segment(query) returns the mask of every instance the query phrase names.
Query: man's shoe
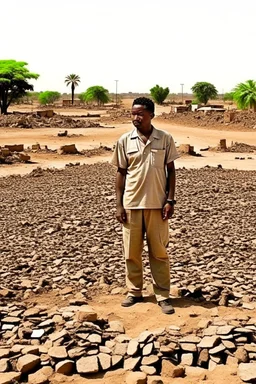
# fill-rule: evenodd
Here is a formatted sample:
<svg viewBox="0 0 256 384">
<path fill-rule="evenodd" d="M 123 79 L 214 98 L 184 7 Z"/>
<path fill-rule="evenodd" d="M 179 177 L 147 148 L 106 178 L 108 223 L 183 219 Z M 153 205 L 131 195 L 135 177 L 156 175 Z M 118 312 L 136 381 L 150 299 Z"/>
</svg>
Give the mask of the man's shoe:
<svg viewBox="0 0 256 384">
<path fill-rule="evenodd" d="M 143 301 L 143 297 L 142 296 L 138 297 L 132 296 L 127 296 L 123 301 L 121 304 L 121 306 L 125 307 L 129 307 L 134 305 L 135 304 Z"/>
<path fill-rule="evenodd" d="M 166 314 L 173 314 L 175 311 L 172 305 L 171 304 L 171 300 L 169 297 L 168 299 L 162 300 L 158 302 L 158 304 L 161 308 L 163 313 Z"/>
</svg>

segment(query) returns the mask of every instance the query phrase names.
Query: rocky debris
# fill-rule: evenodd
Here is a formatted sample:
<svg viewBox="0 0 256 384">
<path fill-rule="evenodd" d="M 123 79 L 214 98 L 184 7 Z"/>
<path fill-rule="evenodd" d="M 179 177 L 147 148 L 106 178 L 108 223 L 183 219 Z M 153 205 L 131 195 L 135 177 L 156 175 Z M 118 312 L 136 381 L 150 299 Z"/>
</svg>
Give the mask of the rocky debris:
<svg viewBox="0 0 256 384">
<path fill-rule="evenodd" d="M 75 144 L 61 146 L 58 150 L 49 149 L 47 145 L 43 145 L 43 146 L 38 143 L 36 144 L 35 144 L 30 147 L 28 147 L 24 150 L 26 154 L 29 153 L 36 153 L 41 154 L 39 153 L 48 154 L 57 153 L 61 155 L 70 154 L 81 155 L 86 157 L 99 156 L 106 154 L 107 154 L 112 151 L 113 151 L 113 149 L 109 147 L 100 145 L 101 146 L 90 149 L 86 149 L 79 151 L 77 149 L 75 145 Z"/>
<path fill-rule="evenodd" d="M 10 295 L 22 298 L 34 293 L 57 288 L 62 289 L 69 286 L 87 296 L 100 289 L 108 291 L 125 286 L 125 271 L 122 256 L 122 228 L 115 218 L 115 193 L 114 189 L 116 169 L 107 164 L 96 164 L 73 167 L 68 167 L 64 170 L 44 169 L 37 168 L 25 177 L 15 176 L 1 179 L 0 192 L 1 213 L 0 218 L 0 251 L 1 255 L 0 278 L 0 299 L 6 303 Z M 171 227 L 168 252 L 170 256 L 172 294 L 200 300 L 207 300 L 220 305 L 255 307 L 256 301 L 255 280 L 256 236 L 256 172 L 204 168 L 197 170 L 177 169 L 177 205 L 174 216 L 170 222 Z M 146 247 L 143 256 L 145 284 L 150 284 L 151 278 Z M 102 207 L 99 212 L 99 201 Z"/>
<path fill-rule="evenodd" d="M 168 113 L 164 113 L 160 116 L 156 117 L 159 119 L 170 120 L 175 124 L 181 124 L 187 126 L 202 127 L 221 128 L 225 127 L 232 126 L 232 129 L 251 130 L 256 130 L 256 112 L 248 111 L 235 111 L 234 115 L 231 121 L 227 122 L 228 120 L 225 118 L 226 112 L 214 111 L 210 111 L 205 113 L 201 111 L 191 112 L 176 113 L 172 112 Z"/>
<path fill-rule="evenodd" d="M 104 155 L 105 154 L 109 154 L 109 152 L 113 151 L 113 149 L 109 147 L 100 145 L 98 148 L 83 150 L 80 151 L 81 154 L 87 157 L 96 156 Z"/>
<path fill-rule="evenodd" d="M 178 327 L 171 326 L 164 329 L 141 332 L 137 337 L 132 339 L 126 335 L 122 323 L 101 318 L 96 314 L 93 321 L 82 318 L 77 319 L 77 313 L 84 313 L 85 304 L 79 305 L 55 306 L 51 309 L 41 305 L 29 306 L 16 303 L 10 303 L 0 308 L 0 331 L 2 337 L 0 341 L 0 378 L 12 377 L 25 383 L 28 374 L 28 383 L 47 383 L 50 376 L 55 372 L 67 375 L 74 373 L 83 375 L 104 372 L 121 368 L 129 372 L 126 377 L 129 383 L 139 383 L 151 376 L 156 380 L 161 380 L 159 376 L 170 379 L 187 376 L 205 379 L 208 372 L 222 365 L 231 365 L 238 369 L 238 374 L 243 381 L 248 382 L 255 380 L 256 342 L 256 319 L 249 316 L 243 316 L 239 315 L 226 317 L 212 316 L 205 328 L 199 327 L 193 327 L 192 333 L 174 332 Z M 33 333 L 38 330 L 44 330 L 35 340 Z M 183 347 L 184 343 L 192 346 L 188 352 Z M 93 310 L 88 305 L 88 313 Z M 13 327 L 5 328 L 6 323 Z"/>
<path fill-rule="evenodd" d="M 61 155 L 66 154 L 77 154 L 78 152 L 77 148 L 76 148 L 75 144 L 67 144 L 69 145 L 64 145 L 59 148 L 58 153 L 59 154 Z"/>
<path fill-rule="evenodd" d="M 0 164 L 10 164 L 23 162 L 27 162 L 30 160 L 30 156 L 25 153 L 23 153 L 24 149 L 23 143 L 22 145 L 6 145 L 3 147 L 0 146 Z"/>
<path fill-rule="evenodd" d="M 101 122 L 107 123 L 111 122 L 122 123 L 130 122 L 131 120 L 131 110 L 125 109 L 119 109 L 117 110 L 110 110 L 108 114 L 109 115 L 102 115 L 100 121 L 101 119 Z"/>
<path fill-rule="evenodd" d="M 197 153 L 194 151 L 194 147 L 189 144 L 181 144 L 177 149 L 179 154 L 182 155 L 188 155 L 195 156 L 199 156 L 199 157 L 203 155 Z"/>
<path fill-rule="evenodd" d="M 62 132 L 58 132 L 57 136 L 60 137 L 66 137 L 68 135 L 68 131 L 66 130 Z"/>
<path fill-rule="evenodd" d="M 244 143 L 235 142 L 235 143 L 232 142 L 230 147 L 227 147 L 226 151 L 228 152 L 243 153 L 256 153 L 256 146 L 251 145 Z"/>
<path fill-rule="evenodd" d="M 78 119 L 61 115 L 56 114 L 49 118 L 45 116 L 41 116 L 36 113 L 31 114 L 27 113 L 25 114 L 16 114 L 0 115 L 0 127 L 6 127 L 29 128 L 44 128 L 48 127 L 53 128 L 81 128 L 100 127 L 99 123 L 94 121 L 83 119 Z"/>
<path fill-rule="evenodd" d="M 212 151 L 230 152 L 237 153 L 256 153 L 256 146 L 251 145 L 244 143 L 235 142 L 231 142 L 231 144 L 228 148 L 228 146 L 222 147 L 221 144 L 215 147 L 208 147 L 207 150 Z M 202 149 L 199 151 L 205 150 L 207 149 Z"/>
</svg>

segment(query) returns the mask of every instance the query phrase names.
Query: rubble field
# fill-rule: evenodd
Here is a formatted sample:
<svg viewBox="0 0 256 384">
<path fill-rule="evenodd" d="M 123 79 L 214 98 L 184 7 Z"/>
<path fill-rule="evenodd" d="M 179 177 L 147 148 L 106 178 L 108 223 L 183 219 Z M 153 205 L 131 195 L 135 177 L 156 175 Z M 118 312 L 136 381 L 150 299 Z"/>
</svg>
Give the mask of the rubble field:
<svg viewBox="0 0 256 384">
<path fill-rule="evenodd" d="M 110 164 L 85 165 L 74 169 L 57 170 L 53 169 L 46 170 L 36 169 L 26 176 L 12 176 L 1 179 L 0 190 L 1 213 L 0 218 L 0 251 L 2 258 L 0 283 L 21 298 L 25 291 L 21 284 L 22 279 L 31 279 L 33 291 L 39 286 L 62 287 L 69 284 L 85 292 L 97 286 L 100 280 L 104 279 L 110 286 L 122 286 L 124 282 L 124 266 L 122 258 L 122 229 L 115 217 L 115 195 L 114 191 L 115 169 Z M 241 171 L 207 168 L 197 170 L 177 169 L 177 206 L 175 215 L 170 222 L 170 242 L 168 250 L 170 256 L 172 284 L 181 295 L 209 300 L 216 303 L 225 301 L 226 305 L 252 306 L 256 300 L 255 260 L 256 254 L 256 171 Z M 145 249 L 145 279 L 150 281 L 150 274 Z"/>
<path fill-rule="evenodd" d="M 221 366 L 229 366 L 233 371 L 234 383 L 255 382 L 256 376 L 256 171 L 225 170 L 207 167 L 193 170 L 177 169 L 177 204 L 174 217 L 170 221 L 170 240 L 168 250 L 170 257 L 172 297 L 188 298 L 201 305 L 213 306 L 210 319 L 200 318 L 196 327 L 192 330 L 184 332 L 181 326 L 169 325 L 158 329 L 144 331 L 134 338 L 127 335 L 121 321 L 101 318 L 88 302 L 102 287 L 110 294 L 118 293 L 124 287 L 125 279 L 124 261 L 122 255 L 122 228 L 115 218 L 115 199 L 114 186 L 116 170 L 108 163 L 69 167 L 63 170 L 38 168 L 25 176 L 10 176 L 0 180 L 0 253 L 1 257 L 0 276 L 0 382 L 45 383 L 51 382 L 52 373 L 87 375 L 100 374 L 122 368 L 127 374 L 124 383 L 167 384 L 176 377 L 188 377 L 194 382 L 207 379 L 208 373 Z M 58 290 L 63 297 L 76 293 L 71 300 L 51 306 L 29 302 L 29 297 L 52 290 Z M 242 308 L 247 311 L 222 318 L 214 305 Z M 143 255 L 145 287 L 151 284 L 151 278 L 145 243 Z"/>
<path fill-rule="evenodd" d="M 180 124 L 185 126 L 200 127 L 206 127 L 219 129 L 246 130 L 251 130 L 255 132 L 256 128 L 256 112 L 248 111 L 237 111 L 235 112 L 233 120 L 229 122 L 226 121 L 225 116 L 228 112 L 209 112 L 205 113 L 201 111 L 195 112 L 188 112 L 176 113 L 172 112 L 168 113 L 163 113 L 159 116 L 157 116 L 157 119 L 164 120 L 168 120 L 174 124 Z"/>
<path fill-rule="evenodd" d="M 100 127 L 99 122 L 90 120 L 83 119 L 79 119 L 56 114 L 49 118 L 41 116 L 35 113 L 31 114 L 22 113 L 20 114 L 0 115 L 0 127 L 30 128 L 47 128 L 45 127 L 58 128 L 93 128 Z"/>
</svg>

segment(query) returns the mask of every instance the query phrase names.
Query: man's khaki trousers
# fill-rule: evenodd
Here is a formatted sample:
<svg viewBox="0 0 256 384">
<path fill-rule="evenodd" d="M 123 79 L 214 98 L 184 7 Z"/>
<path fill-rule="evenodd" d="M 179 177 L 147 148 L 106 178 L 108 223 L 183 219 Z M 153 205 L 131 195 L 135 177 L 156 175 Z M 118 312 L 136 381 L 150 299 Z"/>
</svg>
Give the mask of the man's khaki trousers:
<svg viewBox="0 0 256 384">
<path fill-rule="evenodd" d="M 143 285 L 143 277 L 142 258 L 143 244 L 145 233 L 148 247 L 150 265 L 153 281 L 153 285 L 154 291 L 157 301 L 164 300 L 169 297 L 170 283 L 170 271 L 169 260 L 166 249 L 169 241 L 169 229 L 168 220 L 162 220 L 162 209 L 134 209 L 130 210 L 126 210 L 127 220 L 123 227 L 123 233 L 124 251 L 126 267 L 126 284 L 129 291 L 128 295 L 135 296 L 141 296 Z"/>
</svg>

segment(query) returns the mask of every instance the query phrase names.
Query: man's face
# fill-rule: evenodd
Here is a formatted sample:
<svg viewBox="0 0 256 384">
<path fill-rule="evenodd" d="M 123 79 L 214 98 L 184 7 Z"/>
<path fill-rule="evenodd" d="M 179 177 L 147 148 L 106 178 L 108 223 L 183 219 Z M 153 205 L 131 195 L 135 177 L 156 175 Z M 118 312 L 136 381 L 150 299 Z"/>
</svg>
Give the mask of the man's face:
<svg viewBox="0 0 256 384">
<path fill-rule="evenodd" d="M 144 106 L 140 105 L 134 105 L 132 108 L 132 121 L 135 127 L 139 129 L 146 129 L 150 127 L 151 127 L 151 120 L 154 116 L 154 114 L 146 109 L 145 108 Z"/>
</svg>

